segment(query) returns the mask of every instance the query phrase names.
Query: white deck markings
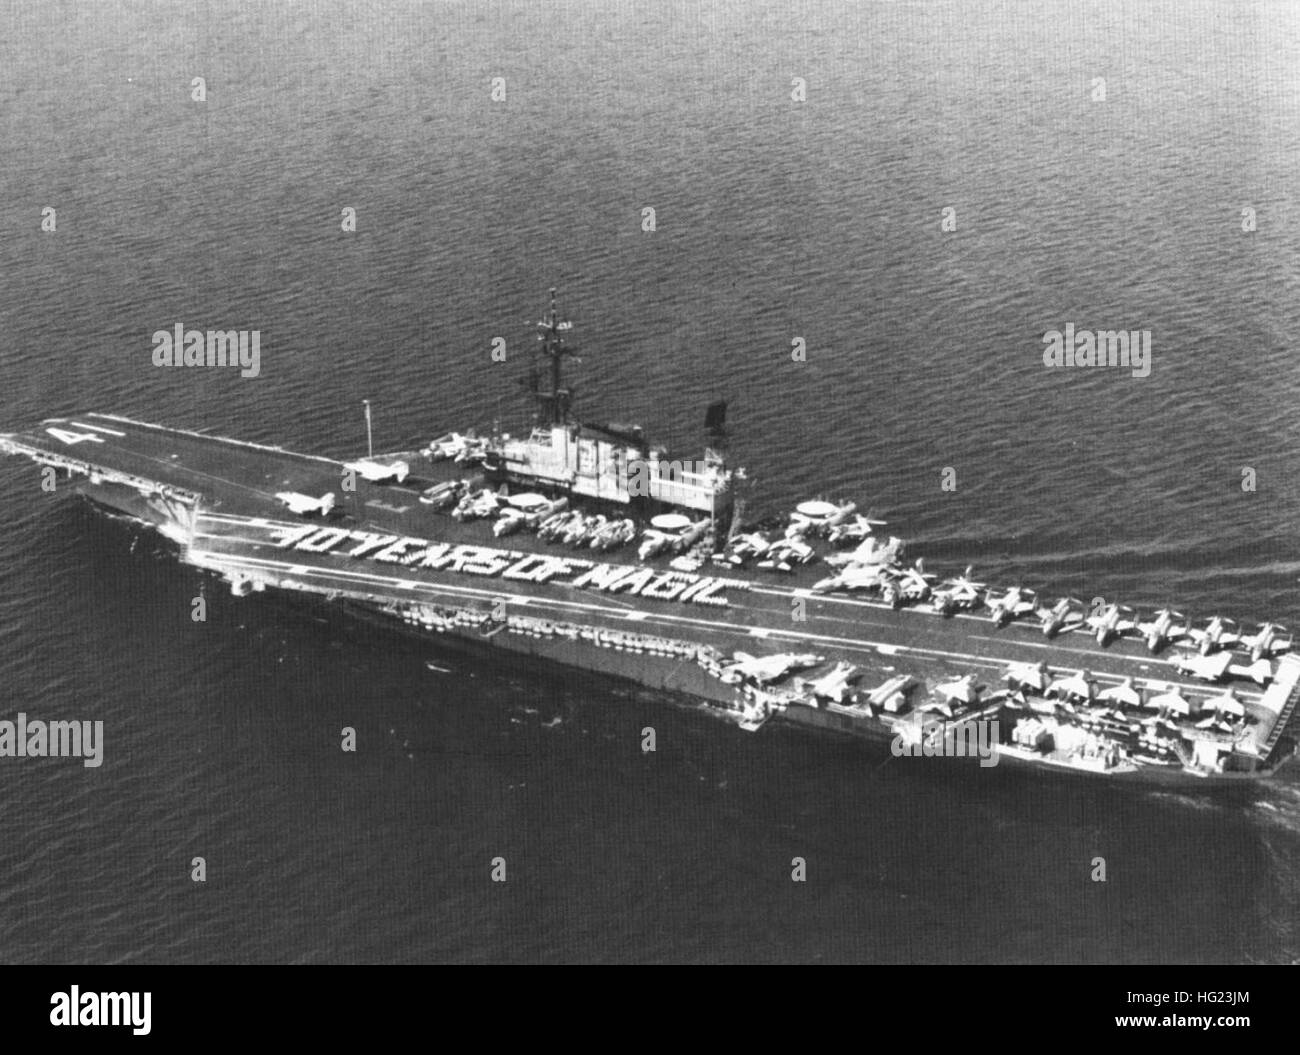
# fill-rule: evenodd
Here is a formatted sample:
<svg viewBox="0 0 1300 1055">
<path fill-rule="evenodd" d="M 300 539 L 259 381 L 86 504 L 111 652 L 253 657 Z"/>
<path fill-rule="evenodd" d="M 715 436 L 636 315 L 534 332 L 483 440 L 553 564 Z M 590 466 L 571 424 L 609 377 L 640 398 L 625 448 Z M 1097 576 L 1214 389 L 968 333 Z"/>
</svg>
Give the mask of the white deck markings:
<svg viewBox="0 0 1300 1055">
<path fill-rule="evenodd" d="M 102 426 L 98 426 L 71 420 L 71 424 L 79 428 L 89 429 L 95 431 L 118 437 L 124 437 L 126 433 L 115 430 Z"/>
<path fill-rule="evenodd" d="M 769 630 L 769 637 L 833 646 L 848 651 L 876 655 L 885 650 L 887 655 L 910 654 L 943 658 L 997 669 L 1007 666 L 1008 660 L 965 653 L 782 629 Z M 202 566 L 216 569 L 225 566 L 238 571 L 245 565 L 259 565 L 280 574 L 293 574 L 304 578 L 341 579 L 386 586 L 412 581 L 349 569 L 310 568 L 299 565 L 287 569 L 283 562 L 245 556 L 233 557 L 218 553 L 191 551 L 191 557 Z M 690 626 L 741 637 L 749 636 L 750 628 L 723 621 L 703 619 L 666 613 L 647 613 L 646 622 Z M 415 588 L 427 594 L 461 596 L 488 601 L 499 599 L 499 592 L 452 584 L 420 581 Z M 546 598 L 531 598 L 553 607 L 598 613 L 609 617 L 626 616 L 625 610 L 584 602 Z M 1135 678 L 1145 684 L 1174 685 L 1198 695 L 1221 692 L 1220 687 L 1165 678 Z M 1094 677 L 1098 682 L 1107 681 L 1121 682 L 1123 677 L 1098 672 Z M 1238 690 L 1239 697 L 1245 702 L 1257 702 L 1259 695 Z M 317 588 L 322 592 L 339 589 L 323 585 Z"/>
<path fill-rule="evenodd" d="M 539 602 L 622 616 L 627 619 L 684 623 L 722 629 L 739 636 L 766 638 L 770 636 L 844 643 L 861 651 L 869 651 L 888 656 L 911 653 L 920 656 L 933 656 L 978 663 L 984 666 L 1003 667 L 1014 661 L 1001 657 L 984 657 L 917 646 L 835 637 L 760 627 L 748 627 L 722 621 L 695 620 L 666 613 L 654 616 L 625 602 L 608 598 L 611 604 L 624 606 L 620 609 L 548 598 L 533 598 Z M 1222 687 L 1202 682 L 1180 681 L 1171 666 L 1165 671 L 1167 661 L 1155 656 L 1130 655 L 1094 649 L 1069 648 L 1058 641 L 1054 643 L 1007 639 L 999 636 L 969 635 L 970 639 L 1001 645 L 1049 651 L 1109 662 L 1119 661 L 1132 664 L 1144 671 L 1153 664 L 1158 669 L 1135 677 L 1138 682 L 1153 687 L 1177 686 L 1194 693 L 1217 693 Z M 413 589 L 407 580 L 365 573 L 321 568 L 320 573 L 327 575 L 341 574 L 375 582 L 392 582 L 404 589 Z M 248 518 L 215 513 L 204 513 L 205 518 L 246 526 Z M 845 598 L 826 598 L 862 608 L 892 610 L 889 606 Z M 848 626 L 862 626 L 862 620 L 823 615 L 818 619 Z M 1103 671 L 1092 675 L 1100 682 L 1109 678 L 1117 683 L 1125 676 Z M 1246 702 L 1257 700 L 1261 695 L 1233 686 Z M 473 597 L 482 591 L 448 585 L 444 589 L 452 593 L 462 591 Z M 790 596 L 786 591 L 757 587 L 752 590 L 780 597 Z M 232 537 L 202 533 L 194 536 L 228 542 Z M 427 589 L 444 588 L 444 584 L 421 582 L 418 588 Z M 290 522 L 275 522 L 268 527 L 298 527 Z M 939 614 L 908 608 L 912 614 Z M 1053 668 L 1062 671 L 1076 669 L 1055 664 Z M 1096 665 L 1080 661 L 1079 668 L 1090 668 Z M 225 559 L 233 562 L 244 558 L 230 556 Z M 733 604 L 734 610 L 743 611 L 743 605 Z M 967 614 L 964 618 L 986 621 Z"/>
</svg>

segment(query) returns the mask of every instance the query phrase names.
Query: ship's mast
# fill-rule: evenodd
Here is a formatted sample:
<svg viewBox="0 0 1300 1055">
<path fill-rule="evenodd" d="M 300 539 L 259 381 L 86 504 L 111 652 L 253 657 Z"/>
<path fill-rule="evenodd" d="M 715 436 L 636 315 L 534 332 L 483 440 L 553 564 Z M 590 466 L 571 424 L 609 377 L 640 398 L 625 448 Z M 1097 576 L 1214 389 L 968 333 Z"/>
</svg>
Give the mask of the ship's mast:
<svg viewBox="0 0 1300 1055">
<path fill-rule="evenodd" d="M 532 385 L 538 404 L 539 423 L 548 426 L 562 426 L 568 422 L 568 413 L 572 397 L 571 390 L 562 386 L 562 358 L 574 354 L 574 349 L 566 346 L 562 334 L 572 329 L 572 323 L 559 318 L 556 303 L 556 289 L 550 288 L 550 309 L 546 318 L 538 322 L 538 340 L 542 343 L 541 354 L 549 360 L 550 386 L 548 391 L 542 391 L 537 387 L 535 370 Z"/>
</svg>

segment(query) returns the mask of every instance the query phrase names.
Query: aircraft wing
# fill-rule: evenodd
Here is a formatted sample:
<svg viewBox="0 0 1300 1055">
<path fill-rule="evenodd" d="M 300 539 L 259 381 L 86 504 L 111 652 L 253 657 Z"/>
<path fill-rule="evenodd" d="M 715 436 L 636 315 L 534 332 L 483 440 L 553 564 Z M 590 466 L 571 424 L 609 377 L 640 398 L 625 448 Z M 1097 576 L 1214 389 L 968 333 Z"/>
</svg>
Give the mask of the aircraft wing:
<svg viewBox="0 0 1300 1055">
<path fill-rule="evenodd" d="M 1225 652 L 1218 652 L 1208 656 L 1202 656 L 1196 655 L 1179 657 L 1171 661 L 1178 669 L 1186 671 L 1198 677 L 1208 680 L 1215 680 L 1223 676 L 1227 671 L 1232 659 L 1231 655 Z"/>
<path fill-rule="evenodd" d="M 1273 668 L 1271 662 L 1267 659 L 1261 659 L 1256 662 L 1246 665 L 1231 665 L 1226 668 L 1227 672 L 1249 678 L 1263 687 L 1273 676 Z M 1220 653 L 1226 658 L 1230 658 L 1227 653 Z"/>
</svg>

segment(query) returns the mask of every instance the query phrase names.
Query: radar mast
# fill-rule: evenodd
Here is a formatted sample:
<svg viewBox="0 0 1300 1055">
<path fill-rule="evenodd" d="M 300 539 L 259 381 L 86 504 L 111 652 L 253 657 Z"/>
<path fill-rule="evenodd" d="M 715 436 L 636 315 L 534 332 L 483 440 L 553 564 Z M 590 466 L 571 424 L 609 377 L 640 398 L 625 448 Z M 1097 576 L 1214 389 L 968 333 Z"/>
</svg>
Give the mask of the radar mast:
<svg viewBox="0 0 1300 1055">
<path fill-rule="evenodd" d="M 549 361 L 549 390 L 541 390 L 538 365 L 535 360 L 530 372 L 529 386 L 538 404 L 538 423 L 544 426 L 562 426 L 567 424 L 573 393 L 571 389 L 562 385 L 562 361 L 564 357 L 573 355 L 576 350 L 566 345 L 564 335 L 572 329 L 572 322 L 559 318 L 556 302 L 556 288 L 550 288 L 550 309 L 546 317 L 537 323 L 537 338 L 541 343 L 539 354 Z"/>
</svg>

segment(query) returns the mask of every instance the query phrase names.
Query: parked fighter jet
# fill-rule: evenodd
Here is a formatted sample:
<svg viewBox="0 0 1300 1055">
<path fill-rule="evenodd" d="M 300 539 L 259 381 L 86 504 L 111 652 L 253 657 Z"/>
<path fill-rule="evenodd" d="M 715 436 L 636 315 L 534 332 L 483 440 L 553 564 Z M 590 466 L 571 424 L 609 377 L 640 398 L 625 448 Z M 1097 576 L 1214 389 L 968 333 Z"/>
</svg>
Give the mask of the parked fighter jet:
<svg viewBox="0 0 1300 1055">
<path fill-rule="evenodd" d="M 824 518 L 821 523 L 825 527 L 829 529 L 847 521 L 850 515 L 856 512 L 856 503 L 852 501 L 848 501 L 836 509 L 835 512 Z"/>
<path fill-rule="evenodd" d="M 460 521 L 490 516 L 497 511 L 501 503 L 501 498 L 494 492 L 486 488 L 474 493 L 465 495 L 460 501 L 452 512 L 452 517 Z"/>
<path fill-rule="evenodd" d="M 735 536 L 728 547 L 727 556 L 728 562 L 739 567 L 748 559 L 762 556 L 771 545 L 770 541 L 762 535 L 757 533 Z"/>
<path fill-rule="evenodd" d="M 990 619 L 998 627 L 1004 626 L 1013 619 L 1032 612 L 1036 609 L 1036 593 L 1018 586 L 1009 588 L 1002 596 L 995 596 L 990 592 L 985 599 L 990 611 Z"/>
<path fill-rule="evenodd" d="M 409 463 L 403 460 L 388 462 L 382 462 L 367 458 L 344 463 L 344 468 L 354 471 L 364 479 L 374 482 L 381 482 L 392 480 L 398 483 L 403 483 L 409 474 Z"/>
<path fill-rule="evenodd" d="M 812 588 L 813 592 L 828 592 L 836 590 L 867 590 L 879 588 L 889 581 L 888 570 L 879 566 L 851 566 L 845 568 L 837 574 L 823 579 L 813 584 Z"/>
<path fill-rule="evenodd" d="M 831 671 L 818 678 L 806 683 L 806 687 L 812 691 L 815 696 L 839 703 L 852 691 L 851 681 L 858 675 L 857 668 L 848 662 L 839 662 Z"/>
<path fill-rule="evenodd" d="M 888 711 L 897 711 L 905 701 L 908 694 L 916 685 L 916 680 L 913 676 L 904 674 L 891 677 L 867 695 L 867 702 L 873 706 L 882 706 Z"/>
<path fill-rule="evenodd" d="M 1292 638 L 1280 636 L 1287 633 L 1286 628 L 1270 622 L 1262 625 L 1256 634 L 1241 638 L 1240 643 L 1249 649 L 1252 662 L 1289 650 L 1292 646 Z"/>
<path fill-rule="evenodd" d="M 646 527 L 641 536 L 641 548 L 637 552 L 637 560 L 647 560 L 669 550 L 679 537 L 676 531 L 661 531 L 656 527 Z"/>
<path fill-rule="evenodd" d="M 1173 687 L 1169 687 L 1165 692 L 1148 698 L 1147 706 L 1154 709 L 1167 711 L 1172 714 L 1187 716 L 1191 711 L 1191 703 Z"/>
<path fill-rule="evenodd" d="M 1185 620 L 1183 615 L 1167 607 L 1156 612 L 1152 621 L 1139 624 L 1139 629 L 1145 638 L 1148 649 L 1152 654 L 1156 654 L 1167 644 L 1171 644 L 1186 638 L 1188 628 L 1186 624 L 1181 628 L 1174 626 L 1174 619 Z"/>
<path fill-rule="evenodd" d="M 568 500 L 562 496 L 550 502 L 540 495 L 517 495 L 507 499 L 508 504 L 501 508 L 499 518 L 494 522 L 492 530 L 496 537 L 512 534 L 523 529 L 538 530 L 554 516 L 567 506 Z"/>
<path fill-rule="evenodd" d="M 1187 632 L 1198 644 L 1201 655 L 1207 655 L 1219 648 L 1229 648 L 1237 644 L 1240 640 L 1235 621 L 1215 615 L 1204 629 L 1192 629 Z"/>
<path fill-rule="evenodd" d="M 1012 663 L 1003 676 L 1012 691 L 1029 691 L 1035 693 L 1042 693 L 1047 687 L 1049 679 L 1046 663 L 1040 662 L 1036 664 L 1030 663 Z"/>
<path fill-rule="evenodd" d="M 756 657 L 743 652 L 736 651 L 733 662 L 724 665 L 722 676 L 724 681 L 736 682 L 746 678 L 761 684 L 773 681 L 794 670 L 803 669 L 814 666 L 823 661 L 821 657 L 811 654 L 782 653 L 763 657 Z"/>
<path fill-rule="evenodd" d="M 1050 694 L 1054 694 L 1061 700 L 1079 699 L 1086 702 L 1092 701 L 1095 685 L 1087 671 L 1081 670 L 1073 675 L 1053 681 L 1046 691 Z"/>
<path fill-rule="evenodd" d="M 842 567 L 857 564 L 895 564 L 901 553 L 903 545 L 902 540 L 892 536 L 887 543 L 883 543 L 872 537 L 868 537 L 852 552 L 830 554 L 824 557 L 825 562 L 834 566 Z"/>
<path fill-rule="evenodd" d="M 1129 607 L 1110 604 L 1086 619 L 1087 625 L 1094 630 L 1098 644 L 1105 647 L 1113 638 L 1138 629 L 1138 623 L 1132 618 L 1133 610 Z"/>
<path fill-rule="evenodd" d="M 1212 711 L 1221 717 L 1226 715 L 1237 719 L 1244 718 L 1245 711 L 1243 706 L 1232 689 L 1228 688 L 1218 696 L 1205 700 L 1203 704 L 1203 710 Z"/>
<path fill-rule="evenodd" d="M 691 549 L 704 535 L 709 528 L 712 522 L 709 518 L 703 518 L 683 530 L 673 545 L 672 550 L 679 555 Z"/>
<path fill-rule="evenodd" d="M 790 572 L 796 564 L 806 564 L 814 558 L 815 552 L 811 546 L 797 538 L 786 538 L 775 542 L 769 547 L 763 558 L 756 563 L 758 567 Z"/>
<path fill-rule="evenodd" d="M 872 534 L 873 528 L 886 525 L 885 521 L 857 514 L 850 520 L 846 520 L 830 527 L 827 537 L 831 543 L 838 543 L 846 541 L 862 541 Z"/>
<path fill-rule="evenodd" d="M 971 566 L 967 566 L 963 575 L 951 579 L 942 584 L 942 588 L 933 592 L 932 603 L 935 610 L 947 615 L 959 609 L 966 610 L 977 607 L 981 602 L 981 593 L 986 584 L 973 581 L 971 577 L 973 570 Z"/>
<path fill-rule="evenodd" d="M 529 522 L 530 514 L 524 510 L 509 506 L 502 509 L 500 517 L 493 523 L 492 529 L 494 536 L 499 537 L 514 533 L 522 529 Z"/>
<path fill-rule="evenodd" d="M 616 521 L 612 521 L 594 535 L 590 543 L 590 548 L 606 551 L 620 546 L 632 540 L 635 536 L 635 523 L 629 518 Z"/>
<path fill-rule="evenodd" d="M 290 509 L 294 513 L 301 516 L 316 515 L 327 517 L 335 507 L 335 496 L 331 491 L 318 498 L 300 493 L 287 491 L 276 493 L 275 497 Z"/>
<path fill-rule="evenodd" d="M 566 536 L 572 528 L 583 522 L 585 516 L 579 511 L 561 511 L 545 519 L 539 527 L 538 537 L 544 541 L 558 541 Z"/>
<path fill-rule="evenodd" d="M 487 440 L 476 436 L 472 432 L 464 434 L 452 432 L 431 442 L 426 451 L 433 460 L 453 459 L 459 463 L 479 458 L 486 452 Z"/>
<path fill-rule="evenodd" d="M 918 558 L 914 566 L 902 569 L 897 574 L 895 580 L 901 595 L 902 599 L 910 601 L 924 601 L 930 598 L 933 591 L 932 583 L 938 577 L 932 573 L 927 573 L 924 569 L 923 559 Z"/>
<path fill-rule="evenodd" d="M 976 676 L 972 674 L 967 674 L 958 679 L 936 686 L 932 694 L 945 704 L 968 704 L 976 702 L 979 697 L 979 690 L 976 684 Z"/>
<path fill-rule="evenodd" d="M 1060 599 L 1050 608 L 1043 604 L 1037 609 L 1041 619 L 1041 626 L 1044 636 L 1051 639 L 1061 632 L 1079 625 L 1083 620 L 1080 602 L 1073 598 L 1066 597 Z"/>
<path fill-rule="evenodd" d="M 448 481 L 434 485 L 423 491 L 419 497 L 419 501 L 437 510 L 449 508 L 456 504 L 468 489 L 468 483 L 462 479 L 457 481 Z"/>
<path fill-rule="evenodd" d="M 1126 677 L 1121 683 L 1103 691 L 1098 694 L 1098 699 L 1116 704 L 1122 707 L 1136 708 L 1142 705 L 1142 696 L 1135 686 L 1133 677 Z"/>
</svg>

